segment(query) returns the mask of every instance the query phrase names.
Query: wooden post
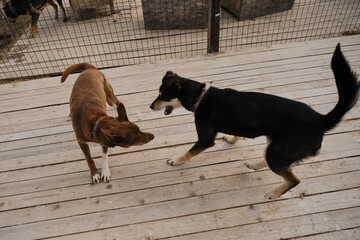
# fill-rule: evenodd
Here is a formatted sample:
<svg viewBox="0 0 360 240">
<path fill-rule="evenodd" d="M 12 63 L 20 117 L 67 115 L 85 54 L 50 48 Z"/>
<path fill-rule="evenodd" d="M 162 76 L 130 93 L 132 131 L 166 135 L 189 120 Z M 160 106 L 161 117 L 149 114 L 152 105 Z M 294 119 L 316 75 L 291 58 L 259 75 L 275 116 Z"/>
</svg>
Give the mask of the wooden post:
<svg viewBox="0 0 360 240">
<path fill-rule="evenodd" d="M 208 0 L 208 41 L 207 52 L 210 53 L 218 52 L 219 50 L 219 45 L 220 25 L 220 0 Z"/>
</svg>

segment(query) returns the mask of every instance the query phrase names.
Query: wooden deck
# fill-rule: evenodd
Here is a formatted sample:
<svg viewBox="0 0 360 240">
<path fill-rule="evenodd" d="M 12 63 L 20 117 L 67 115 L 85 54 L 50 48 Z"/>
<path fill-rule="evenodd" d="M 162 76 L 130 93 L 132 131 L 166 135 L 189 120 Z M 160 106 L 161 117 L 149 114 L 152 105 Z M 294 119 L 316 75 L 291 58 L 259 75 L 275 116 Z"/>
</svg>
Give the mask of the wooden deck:
<svg viewBox="0 0 360 240">
<path fill-rule="evenodd" d="M 337 92 L 330 66 L 330 61 L 336 42 L 341 42 L 343 51 L 355 71 L 360 74 L 360 35 L 356 36 L 259 48 L 187 59 L 111 69 L 103 71 L 109 80 L 120 100 L 125 103 L 130 119 L 143 129 L 154 133 L 155 139 L 147 145 L 125 149 L 118 147 L 110 151 L 110 169 L 113 177 L 110 183 L 90 184 L 89 170 L 83 155 L 75 140 L 71 125 L 67 120 L 69 112 L 68 99 L 76 74 L 60 85 L 60 77 L 0 85 L 0 239 L 100 239 L 111 240 L 189 239 L 193 240 L 254 239 L 323 239 L 350 240 L 360 239 L 360 106 L 359 102 L 345 117 L 342 123 L 325 137 L 321 152 L 318 156 L 304 161 L 294 167 L 294 172 L 302 179 L 302 183 L 279 199 L 270 202 L 263 196 L 280 184 L 282 180 L 269 170 L 251 171 L 244 166 L 244 162 L 254 162 L 262 159 L 266 138 L 247 139 L 232 145 L 223 142 L 219 133 L 215 146 L 182 166 L 171 167 L 166 164 L 166 159 L 184 152 L 197 140 L 192 114 L 182 109 L 176 109 L 170 117 L 150 110 L 149 105 L 157 95 L 162 76 L 169 69 L 182 76 L 223 88 L 230 87 L 235 89 L 265 92 L 305 102 L 321 113 L 327 113 L 337 103 Z M 100 146 L 91 145 L 92 154 L 99 162 L 101 150 Z M 115 115 L 115 110 L 109 109 L 109 115 Z"/>
</svg>

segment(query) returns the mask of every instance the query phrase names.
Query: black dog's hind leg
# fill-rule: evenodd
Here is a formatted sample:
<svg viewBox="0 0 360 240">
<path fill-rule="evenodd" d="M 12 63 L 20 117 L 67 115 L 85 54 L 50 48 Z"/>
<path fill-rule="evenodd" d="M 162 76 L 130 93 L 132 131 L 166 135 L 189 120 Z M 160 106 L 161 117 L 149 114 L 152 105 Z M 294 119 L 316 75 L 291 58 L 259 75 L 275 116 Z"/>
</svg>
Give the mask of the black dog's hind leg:
<svg viewBox="0 0 360 240">
<path fill-rule="evenodd" d="M 283 147 L 283 144 L 276 144 L 275 142 L 271 142 L 267 149 L 266 154 L 266 160 L 269 167 L 273 172 L 280 176 L 284 179 L 284 183 L 280 186 L 264 196 L 267 198 L 270 199 L 276 199 L 300 183 L 300 179 L 293 173 L 290 166 L 293 161 L 288 158 L 284 152 L 287 152 Z M 287 151 L 289 150 L 288 147 Z"/>
<path fill-rule="evenodd" d="M 51 0 L 47 0 L 47 3 L 53 7 L 55 12 L 55 19 L 58 19 L 58 6 Z"/>
<path fill-rule="evenodd" d="M 279 175 L 283 178 L 285 182 L 279 187 L 275 189 L 271 192 L 265 195 L 266 198 L 271 199 L 276 199 L 288 191 L 292 188 L 296 186 L 300 183 L 300 181 L 298 177 L 294 175 L 290 168 L 287 169 L 275 171 L 274 172 Z"/>
<path fill-rule="evenodd" d="M 168 164 L 172 166 L 179 165 L 189 160 L 193 157 L 197 155 L 206 149 L 213 146 L 216 134 L 216 133 L 212 128 L 212 127 L 203 126 L 201 127 L 197 127 L 198 140 L 192 148 L 184 154 L 178 157 L 176 157 L 167 161 Z"/>
<path fill-rule="evenodd" d="M 62 1 L 63 0 L 56 0 L 60 7 L 63 14 L 63 21 L 66 22 L 68 20 L 67 17 Z M 51 0 L 47 1 L 50 2 L 51 2 L 55 5 L 53 1 Z M 57 7 L 56 9 L 56 17 L 57 15 Z"/>
<path fill-rule="evenodd" d="M 37 30 L 38 24 L 38 20 L 40 15 L 40 11 L 36 10 L 30 3 L 30 7 L 31 23 L 31 29 L 30 36 L 28 37 L 33 38 L 35 35 Z"/>
<path fill-rule="evenodd" d="M 113 0 L 110 0 L 110 6 L 111 14 L 114 14 L 115 12 Z"/>
</svg>

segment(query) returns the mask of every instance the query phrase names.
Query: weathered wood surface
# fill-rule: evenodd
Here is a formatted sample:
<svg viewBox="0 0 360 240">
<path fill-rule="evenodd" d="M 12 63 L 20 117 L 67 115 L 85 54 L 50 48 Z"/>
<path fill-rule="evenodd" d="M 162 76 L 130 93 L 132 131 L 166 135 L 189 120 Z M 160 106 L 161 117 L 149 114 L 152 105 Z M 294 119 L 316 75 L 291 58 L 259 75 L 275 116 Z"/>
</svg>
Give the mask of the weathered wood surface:
<svg viewBox="0 0 360 240">
<path fill-rule="evenodd" d="M 223 142 L 219 133 L 216 145 L 182 166 L 170 167 L 165 163 L 167 158 L 181 154 L 190 148 L 197 139 L 192 114 L 182 109 L 177 109 L 169 116 L 150 110 L 149 105 L 157 95 L 161 79 L 167 70 L 172 70 L 182 76 L 223 88 L 228 87 L 241 90 L 265 92 L 305 102 L 321 113 L 329 112 L 336 104 L 337 92 L 330 66 L 330 60 L 336 44 L 340 42 L 345 55 L 356 72 L 360 73 L 360 36 L 280 45 L 186 59 L 103 70 L 120 100 L 125 103 L 129 117 L 143 129 L 154 133 L 155 139 L 147 145 L 125 149 L 115 148 L 110 151 L 110 168 L 113 177 L 110 183 L 90 184 L 89 170 L 75 139 L 71 125 L 67 120 L 69 109 L 68 101 L 73 83 L 78 74 L 73 74 L 61 85 L 59 77 L 0 85 L 0 233 L 1 239 L 161 239 L 307 239 L 358 239 L 360 230 L 360 103 L 344 117 L 343 122 L 325 136 L 321 153 L 294 166 L 294 171 L 302 180 L 301 184 L 276 201 L 268 201 L 263 196 L 280 184 L 281 179 L 269 170 L 249 171 L 243 163 L 261 161 L 266 143 L 265 138 L 247 139 L 232 145 Z M 91 144 L 91 152 L 100 167 L 101 147 Z M 109 107 L 109 115 L 115 115 L 115 110 Z"/>
</svg>

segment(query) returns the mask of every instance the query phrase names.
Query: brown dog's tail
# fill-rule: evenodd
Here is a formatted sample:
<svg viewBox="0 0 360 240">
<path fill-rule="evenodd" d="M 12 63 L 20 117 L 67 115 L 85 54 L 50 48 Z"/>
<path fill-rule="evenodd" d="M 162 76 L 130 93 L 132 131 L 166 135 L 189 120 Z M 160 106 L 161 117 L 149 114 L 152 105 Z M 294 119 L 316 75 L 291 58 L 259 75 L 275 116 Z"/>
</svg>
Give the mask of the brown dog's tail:
<svg viewBox="0 0 360 240">
<path fill-rule="evenodd" d="M 83 71 L 90 68 L 96 69 L 96 67 L 88 63 L 77 63 L 79 64 L 74 64 L 65 69 L 62 75 L 61 79 L 61 83 L 63 83 L 65 81 L 69 74 L 70 74 L 76 71 Z"/>
</svg>

